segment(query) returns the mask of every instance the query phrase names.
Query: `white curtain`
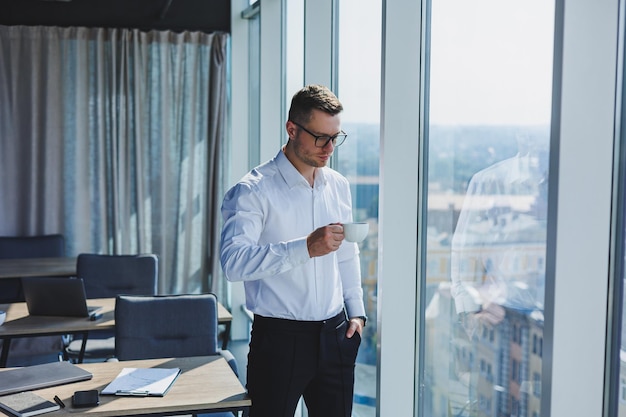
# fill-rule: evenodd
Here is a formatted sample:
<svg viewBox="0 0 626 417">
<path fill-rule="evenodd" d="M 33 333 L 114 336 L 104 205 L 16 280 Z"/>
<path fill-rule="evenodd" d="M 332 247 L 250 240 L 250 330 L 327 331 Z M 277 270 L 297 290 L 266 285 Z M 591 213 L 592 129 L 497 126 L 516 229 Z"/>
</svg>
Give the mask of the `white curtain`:
<svg viewBox="0 0 626 417">
<path fill-rule="evenodd" d="M 86 252 L 115 254 L 154 253 L 159 257 L 159 293 L 212 291 L 219 294 L 219 265 L 216 248 L 219 225 L 219 197 L 222 193 L 222 153 L 227 115 L 226 60 L 228 35 L 223 33 L 182 32 L 48 27 L 0 26 L 0 235 L 11 236 L 60 233 L 66 236 L 68 256 Z"/>
</svg>

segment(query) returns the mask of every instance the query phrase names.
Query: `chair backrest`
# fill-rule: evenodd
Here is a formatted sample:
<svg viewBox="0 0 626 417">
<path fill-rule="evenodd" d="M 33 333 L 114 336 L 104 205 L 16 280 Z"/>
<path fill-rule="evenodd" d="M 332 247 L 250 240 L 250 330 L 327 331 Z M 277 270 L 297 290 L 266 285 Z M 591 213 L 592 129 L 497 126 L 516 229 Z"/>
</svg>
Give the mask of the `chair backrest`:
<svg viewBox="0 0 626 417">
<path fill-rule="evenodd" d="M 63 235 L 59 234 L 52 234 L 50 235 L 26 236 L 0 236 L 0 259 L 40 258 L 49 257 L 61 257 L 65 256 L 65 240 Z"/>
<path fill-rule="evenodd" d="M 65 240 L 63 235 L 59 234 L 52 234 L 50 235 L 20 236 L 0 236 L 0 259 L 17 259 L 32 258 L 61 257 L 65 257 Z M 24 302 L 24 297 L 21 282 L 19 277 L 0 280 L 0 303 Z"/>
<path fill-rule="evenodd" d="M 218 332 L 217 301 L 215 294 L 203 294 L 164 295 L 144 296 L 121 295 L 117 297 L 115 311 L 115 353 L 118 360 L 124 360 L 213 355 L 218 354 L 217 336 Z"/>
<path fill-rule="evenodd" d="M 121 255 L 79 254 L 77 258 L 77 277 L 84 279 L 86 298 L 101 298 L 114 297 L 121 294 L 138 295 L 153 295 L 157 293 L 158 269 L 158 258 L 155 254 Z"/>
</svg>

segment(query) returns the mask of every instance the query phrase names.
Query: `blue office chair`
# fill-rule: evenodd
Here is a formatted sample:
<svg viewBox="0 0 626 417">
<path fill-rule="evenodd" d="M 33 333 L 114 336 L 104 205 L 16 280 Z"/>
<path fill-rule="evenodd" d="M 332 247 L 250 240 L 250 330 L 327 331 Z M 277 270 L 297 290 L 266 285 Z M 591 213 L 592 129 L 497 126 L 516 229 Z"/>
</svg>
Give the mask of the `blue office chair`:
<svg viewBox="0 0 626 417">
<path fill-rule="evenodd" d="M 218 320 L 217 299 L 215 294 L 199 294 L 140 296 L 121 295 L 116 298 L 115 315 L 115 355 L 118 360 L 129 360 L 216 355 L 220 354 L 226 359 L 237 376 L 238 372 L 236 360 L 230 352 L 218 348 Z M 210 413 L 212 417 L 233 416 L 230 412 Z"/>
<path fill-rule="evenodd" d="M 50 235 L 20 236 L 0 236 L 0 259 L 25 259 L 55 257 L 65 257 L 65 240 L 63 235 L 59 234 L 52 234 Z M 0 280 L 0 303 L 24 302 L 24 298 L 20 277 L 5 279 Z"/>
<path fill-rule="evenodd" d="M 63 234 L 51 234 L 49 235 L 19 236 L 0 236 L 0 259 L 25 259 L 55 257 L 65 257 L 65 240 Z M 56 359 L 63 352 L 65 344 L 62 336 L 40 336 L 31 338 L 15 338 L 11 342 L 8 366 L 29 365 L 49 361 L 53 355 Z M 24 297 L 20 277 L 0 279 L 0 303 L 24 302 Z"/>
<path fill-rule="evenodd" d="M 120 294 L 137 295 L 153 295 L 157 293 L 158 271 L 158 258 L 154 254 L 120 255 L 84 254 L 77 256 L 77 277 L 82 278 L 84 282 L 87 299 L 100 298 L 113 298 Z M 104 330 L 90 333 L 85 345 L 84 360 L 106 360 L 113 357 L 115 353 L 114 331 Z M 83 341 L 82 338 L 75 338 L 66 349 L 66 354 L 69 359 L 75 362 L 78 358 Z"/>
</svg>

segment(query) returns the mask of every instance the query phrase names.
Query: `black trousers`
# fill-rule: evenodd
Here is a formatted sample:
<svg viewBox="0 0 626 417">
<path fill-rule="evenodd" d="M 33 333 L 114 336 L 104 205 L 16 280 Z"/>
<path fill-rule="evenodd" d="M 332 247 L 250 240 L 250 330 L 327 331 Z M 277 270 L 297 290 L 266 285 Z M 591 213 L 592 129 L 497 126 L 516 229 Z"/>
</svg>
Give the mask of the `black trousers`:
<svg viewBox="0 0 626 417">
<path fill-rule="evenodd" d="M 357 332 L 351 339 L 346 337 L 348 322 L 344 313 L 337 316 L 327 320 L 317 322 L 288 320 L 264 317 L 255 315 L 252 329 L 247 371 L 247 389 L 252 401 L 250 417 L 293 417 L 299 400 L 303 396 L 310 417 L 350 417 L 352 410 L 355 362 L 361 339 Z"/>
</svg>

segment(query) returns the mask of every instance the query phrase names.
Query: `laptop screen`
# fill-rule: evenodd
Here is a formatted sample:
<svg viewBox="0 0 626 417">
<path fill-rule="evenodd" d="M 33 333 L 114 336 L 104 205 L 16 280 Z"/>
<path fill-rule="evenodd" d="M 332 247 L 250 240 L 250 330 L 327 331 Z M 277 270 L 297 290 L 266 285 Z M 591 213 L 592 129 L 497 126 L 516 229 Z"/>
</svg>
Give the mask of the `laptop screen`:
<svg viewBox="0 0 626 417">
<path fill-rule="evenodd" d="M 55 278 L 33 277 L 24 277 L 22 280 L 24 295 L 29 313 L 30 315 L 49 316 L 65 316 L 88 317 L 91 312 L 87 304 L 83 280 L 79 278 Z"/>
</svg>

